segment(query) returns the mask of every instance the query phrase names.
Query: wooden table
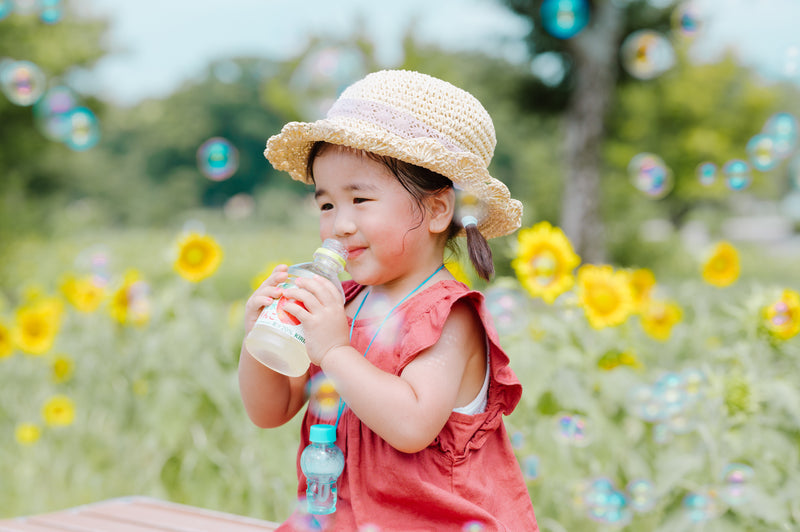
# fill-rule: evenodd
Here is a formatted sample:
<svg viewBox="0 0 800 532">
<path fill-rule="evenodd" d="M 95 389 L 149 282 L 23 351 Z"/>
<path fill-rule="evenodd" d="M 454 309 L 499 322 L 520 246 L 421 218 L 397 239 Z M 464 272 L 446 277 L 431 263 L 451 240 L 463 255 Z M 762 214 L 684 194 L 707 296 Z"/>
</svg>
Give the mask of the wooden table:
<svg viewBox="0 0 800 532">
<path fill-rule="evenodd" d="M 92 532 L 135 532 L 156 531 L 179 532 L 257 532 L 274 531 L 279 524 L 271 522 L 159 500 L 154 498 L 136 496 L 130 497 L 118 498 L 39 515 L 0 520 L 0 532 L 43 532 L 47 531 Z"/>
</svg>

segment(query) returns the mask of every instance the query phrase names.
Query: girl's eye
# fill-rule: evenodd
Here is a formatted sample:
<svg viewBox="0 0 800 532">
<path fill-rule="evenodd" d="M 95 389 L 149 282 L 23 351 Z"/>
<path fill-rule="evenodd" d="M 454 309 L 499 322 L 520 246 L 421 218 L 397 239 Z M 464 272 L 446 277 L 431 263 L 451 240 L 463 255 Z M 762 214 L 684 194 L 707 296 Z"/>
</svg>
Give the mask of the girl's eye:
<svg viewBox="0 0 800 532">
<path fill-rule="evenodd" d="M 323 211 L 331 210 L 333 207 L 334 206 L 330 203 L 324 203 L 320 205 L 320 210 Z"/>
<path fill-rule="evenodd" d="M 369 201 L 367 198 L 354 198 L 353 202 L 357 204 Z"/>
</svg>

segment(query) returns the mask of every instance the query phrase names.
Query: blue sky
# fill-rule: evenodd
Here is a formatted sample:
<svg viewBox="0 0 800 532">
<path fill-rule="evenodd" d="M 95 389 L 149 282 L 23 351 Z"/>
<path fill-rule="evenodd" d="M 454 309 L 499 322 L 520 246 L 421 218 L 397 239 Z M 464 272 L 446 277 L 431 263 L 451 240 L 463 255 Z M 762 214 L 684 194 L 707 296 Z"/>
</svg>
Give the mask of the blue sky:
<svg viewBox="0 0 800 532">
<path fill-rule="evenodd" d="M 384 67 L 393 67 L 400 59 L 400 37 L 413 19 L 416 34 L 420 39 L 454 49 L 480 49 L 518 58 L 525 57 L 521 39 L 528 31 L 527 23 L 516 17 L 494 0 L 407 0 L 388 2 L 372 0 L 303 0 L 302 4 L 293 0 L 80 0 L 82 8 L 94 15 L 108 17 L 111 23 L 108 45 L 111 51 L 82 81 L 92 92 L 123 105 L 132 104 L 144 98 L 166 96 L 184 81 L 200 74 L 209 61 L 236 56 L 288 57 L 297 52 L 311 35 L 344 36 L 353 31 L 360 17 L 375 42 Z M 712 59 L 732 46 L 742 62 L 772 75 L 793 75 L 800 81 L 800 0 L 694 0 L 707 15 L 706 34 L 698 43 L 705 58 Z"/>
</svg>

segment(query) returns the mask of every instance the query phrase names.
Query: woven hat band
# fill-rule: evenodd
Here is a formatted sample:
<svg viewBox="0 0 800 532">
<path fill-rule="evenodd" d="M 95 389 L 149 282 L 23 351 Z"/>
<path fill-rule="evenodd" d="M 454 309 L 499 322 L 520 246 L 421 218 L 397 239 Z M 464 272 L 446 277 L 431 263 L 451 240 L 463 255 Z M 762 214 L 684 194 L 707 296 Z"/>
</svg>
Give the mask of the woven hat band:
<svg viewBox="0 0 800 532">
<path fill-rule="evenodd" d="M 344 118 L 357 119 L 374 125 L 404 139 L 423 138 L 433 138 L 451 152 L 463 152 L 468 151 L 459 145 L 447 136 L 410 114 L 398 109 L 376 101 L 350 98 L 340 98 L 332 105 L 327 114 L 327 119 Z"/>
</svg>

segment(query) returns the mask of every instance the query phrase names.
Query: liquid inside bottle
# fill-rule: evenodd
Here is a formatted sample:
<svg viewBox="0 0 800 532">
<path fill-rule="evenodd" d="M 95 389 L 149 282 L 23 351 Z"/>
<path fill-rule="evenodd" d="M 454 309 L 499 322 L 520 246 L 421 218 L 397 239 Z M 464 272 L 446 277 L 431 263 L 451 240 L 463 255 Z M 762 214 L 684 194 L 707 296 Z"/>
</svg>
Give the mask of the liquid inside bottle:
<svg viewBox="0 0 800 532">
<path fill-rule="evenodd" d="M 344 457 L 342 451 L 335 445 L 336 431 L 334 425 L 319 424 L 310 426 L 309 438 L 311 442 L 304 450 L 301 456 L 301 469 L 306 477 L 307 484 L 306 499 L 309 513 L 320 515 L 333 513 L 336 509 L 337 497 L 337 481 L 344 468 Z"/>
<path fill-rule="evenodd" d="M 289 299 L 282 297 L 273 302 L 261 312 L 253 328 L 245 340 L 245 348 L 257 360 L 274 371 L 293 377 L 303 375 L 311 364 L 305 348 L 305 335 L 299 320 L 284 310 L 284 306 Z M 310 277 L 318 274 L 331 281 L 343 292 L 338 276 L 343 271 L 346 261 L 346 250 L 340 242 L 334 239 L 326 239 L 320 248 L 315 251 L 313 261 L 290 266 L 288 280 L 280 286 L 287 288 L 294 286 L 296 277 Z"/>
</svg>

